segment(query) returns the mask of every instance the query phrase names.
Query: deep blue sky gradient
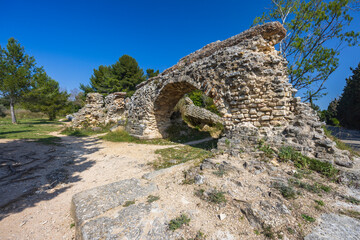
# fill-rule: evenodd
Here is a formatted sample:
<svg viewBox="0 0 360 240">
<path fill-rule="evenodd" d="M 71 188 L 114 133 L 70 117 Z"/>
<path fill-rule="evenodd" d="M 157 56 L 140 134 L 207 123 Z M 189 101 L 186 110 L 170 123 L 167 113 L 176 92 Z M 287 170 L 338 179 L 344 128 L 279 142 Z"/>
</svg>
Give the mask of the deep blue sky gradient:
<svg viewBox="0 0 360 240">
<path fill-rule="evenodd" d="M 122 1 L 108 0 L 96 1 L 92 0 L 82 1 L 36 1 L 0 0 L 0 45 L 5 48 L 8 38 L 14 37 L 24 46 L 27 53 L 35 57 L 38 64 L 44 67 L 48 74 L 60 83 L 61 88 L 69 90 L 79 87 L 80 83 L 87 84 L 94 69 L 101 65 L 110 65 L 117 61 L 123 54 L 127 54 L 135 58 L 143 69 L 152 68 L 162 71 L 175 64 L 181 58 L 211 42 L 228 38 L 249 28 L 256 16 L 260 16 L 265 9 L 270 4 L 270 0 L 255 0 L 251 1 L 229 0 L 217 1 L 205 0 L 159 1 Z M 326 108 L 329 102 L 334 98 L 340 95 L 345 83 L 345 78 L 351 74 L 349 67 L 356 67 L 360 60 L 360 47 L 344 49 L 340 57 L 340 67 L 331 77 L 326 84 L 329 94 L 317 102 L 322 108 Z M 360 16 L 357 12 L 351 28 L 359 31 Z"/>
</svg>

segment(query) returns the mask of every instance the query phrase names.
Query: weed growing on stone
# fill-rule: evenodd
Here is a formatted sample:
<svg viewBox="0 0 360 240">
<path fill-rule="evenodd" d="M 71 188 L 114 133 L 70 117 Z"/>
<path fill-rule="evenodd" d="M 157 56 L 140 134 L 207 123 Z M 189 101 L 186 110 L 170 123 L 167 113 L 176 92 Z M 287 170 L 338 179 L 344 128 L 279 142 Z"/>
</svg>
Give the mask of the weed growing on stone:
<svg viewBox="0 0 360 240">
<path fill-rule="evenodd" d="M 312 217 L 305 214 L 303 214 L 301 215 L 304 220 L 308 222 L 315 222 L 316 220 L 316 219 Z"/>
<path fill-rule="evenodd" d="M 131 201 L 126 201 L 123 205 L 123 207 L 127 207 L 131 205 L 135 204 L 135 200 Z"/>
<path fill-rule="evenodd" d="M 74 227 L 75 227 L 75 223 L 71 223 L 70 225 L 70 229 Z"/>
<path fill-rule="evenodd" d="M 147 202 L 150 203 L 154 202 L 160 199 L 160 197 L 158 196 L 149 195 L 147 199 Z"/>
<path fill-rule="evenodd" d="M 175 230 L 180 228 L 184 225 L 188 225 L 191 219 L 186 215 L 184 214 L 180 214 L 182 215 L 176 218 L 171 220 L 169 224 L 169 229 L 173 231 L 175 231 Z"/>
</svg>

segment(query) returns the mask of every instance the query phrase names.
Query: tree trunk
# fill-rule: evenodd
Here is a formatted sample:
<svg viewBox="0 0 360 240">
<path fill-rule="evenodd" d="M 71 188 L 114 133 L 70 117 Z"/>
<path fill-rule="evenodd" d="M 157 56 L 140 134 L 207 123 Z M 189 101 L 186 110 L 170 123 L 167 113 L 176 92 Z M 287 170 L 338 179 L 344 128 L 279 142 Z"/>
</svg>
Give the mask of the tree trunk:
<svg viewBox="0 0 360 240">
<path fill-rule="evenodd" d="M 18 123 L 17 122 L 14 109 L 14 102 L 12 98 L 10 98 L 10 107 L 12 122 L 14 124 Z"/>
</svg>

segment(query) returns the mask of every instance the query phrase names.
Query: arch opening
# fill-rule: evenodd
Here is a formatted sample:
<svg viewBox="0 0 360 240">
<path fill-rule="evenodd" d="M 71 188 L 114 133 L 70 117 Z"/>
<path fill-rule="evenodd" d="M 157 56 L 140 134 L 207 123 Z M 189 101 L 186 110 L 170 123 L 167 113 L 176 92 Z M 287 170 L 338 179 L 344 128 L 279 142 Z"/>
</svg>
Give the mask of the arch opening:
<svg viewBox="0 0 360 240">
<path fill-rule="evenodd" d="M 217 115 L 213 112 L 219 113 L 211 97 L 206 97 L 205 93 L 190 83 L 186 82 L 176 82 L 174 83 L 170 83 L 163 87 L 154 103 L 154 114 L 156 122 L 156 127 L 163 138 L 168 138 L 173 141 L 180 142 L 186 142 L 186 138 L 188 141 L 207 138 L 219 137 L 223 129 L 222 121 L 222 117 Z M 205 106 L 196 106 L 188 96 L 189 93 L 195 93 L 202 94 L 202 97 L 212 102 L 211 107 L 205 108 Z M 216 123 L 211 120 L 217 119 Z"/>
</svg>

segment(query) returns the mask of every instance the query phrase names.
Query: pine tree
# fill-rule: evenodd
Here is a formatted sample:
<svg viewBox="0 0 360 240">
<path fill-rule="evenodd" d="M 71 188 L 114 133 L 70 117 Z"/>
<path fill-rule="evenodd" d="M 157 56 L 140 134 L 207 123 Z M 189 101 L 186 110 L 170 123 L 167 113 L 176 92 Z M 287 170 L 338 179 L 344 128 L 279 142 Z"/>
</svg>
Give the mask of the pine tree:
<svg viewBox="0 0 360 240">
<path fill-rule="evenodd" d="M 98 69 L 94 69 L 94 73 L 90 79 L 90 86 L 81 84 L 79 89 L 83 90 L 86 94 L 90 92 L 96 92 L 104 94 L 109 94 L 115 92 L 121 92 L 119 91 L 127 92 L 127 96 L 131 96 L 136 90 L 136 86 L 143 81 L 148 77 L 153 76 L 159 72 L 150 71 L 147 76 L 145 76 L 143 71 L 138 65 L 137 61 L 133 58 L 127 55 L 123 55 L 116 63 L 110 66 L 105 66 L 101 65 Z"/>
<path fill-rule="evenodd" d="M 25 93 L 29 91 L 31 86 L 31 80 L 33 75 L 37 69 L 35 66 L 35 59 L 31 57 L 26 54 L 24 48 L 13 38 L 9 38 L 7 46 L 4 50 L 0 45 L 0 91 L 3 96 L 4 97 L 9 100 L 12 120 L 12 124 L 17 122 L 15 114 L 14 107 L 15 103 L 19 102 Z"/>
</svg>

